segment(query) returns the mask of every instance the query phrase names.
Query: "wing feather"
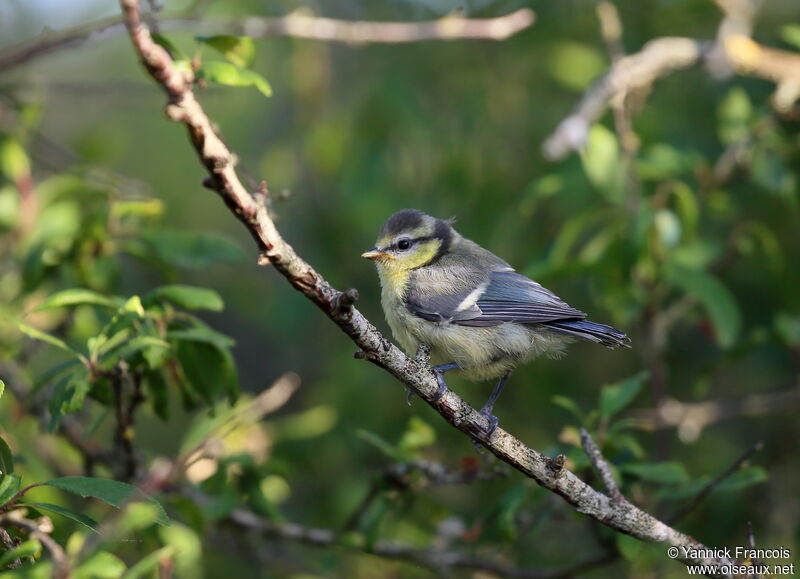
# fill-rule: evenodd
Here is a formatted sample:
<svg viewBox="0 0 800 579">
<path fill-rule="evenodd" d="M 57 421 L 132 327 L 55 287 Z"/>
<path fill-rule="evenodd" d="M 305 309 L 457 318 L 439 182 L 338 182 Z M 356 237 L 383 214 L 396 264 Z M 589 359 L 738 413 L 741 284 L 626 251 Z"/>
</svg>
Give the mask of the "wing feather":
<svg viewBox="0 0 800 579">
<path fill-rule="evenodd" d="M 514 271 L 505 270 L 492 272 L 482 292 L 476 291 L 475 287 L 463 289 L 454 293 L 431 295 L 409 295 L 406 299 L 406 306 L 412 313 L 424 319 L 437 322 L 449 322 L 465 326 L 488 327 L 508 322 L 525 323 L 543 323 L 558 320 L 587 318 L 585 313 L 570 306 L 553 293 L 534 281 Z"/>
</svg>

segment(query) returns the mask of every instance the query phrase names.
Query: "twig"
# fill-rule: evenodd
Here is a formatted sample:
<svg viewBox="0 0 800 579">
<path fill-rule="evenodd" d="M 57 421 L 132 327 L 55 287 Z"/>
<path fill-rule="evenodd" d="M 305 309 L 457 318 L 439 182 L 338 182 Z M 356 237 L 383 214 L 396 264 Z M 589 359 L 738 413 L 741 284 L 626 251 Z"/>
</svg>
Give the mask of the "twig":
<svg viewBox="0 0 800 579">
<path fill-rule="evenodd" d="M 599 473 L 604 484 L 612 500 L 618 503 L 627 502 L 624 496 L 619 489 L 615 481 L 608 464 L 601 452 L 587 430 L 581 427 L 580 432 L 581 442 L 584 450 L 595 468 Z"/>
<path fill-rule="evenodd" d="M 585 144 L 590 126 L 600 118 L 615 98 L 649 86 L 657 79 L 673 71 L 690 67 L 698 63 L 704 53 L 711 48 L 712 43 L 679 37 L 664 37 L 649 41 L 640 52 L 623 57 L 613 64 L 609 71 L 589 89 L 571 114 L 559 123 L 556 129 L 544 142 L 543 149 L 545 156 L 551 159 L 561 159 L 572 151 L 580 149 Z"/>
<path fill-rule="evenodd" d="M 49 534 L 53 529 L 52 523 L 48 517 L 42 517 L 36 521 L 25 518 L 14 513 L 15 514 L 0 517 L 0 525 L 9 525 L 18 527 L 27 530 L 29 534 L 41 542 L 50 553 L 54 563 L 53 576 L 54 579 L 67 579 L 71 572 L 69 562 L 63 549 Z"/>
<path fill-rule="evenodd" d="M 4 528 L 0 527 L 0 544 L 6 551 L 10 551 L 16 548 L 17 544 L 14 540 Z M 22 564 L 21 558 L 16 558 L 5 566 L 6 569 L 14 569 L 19 568 Z"/>
<path fill-rule="evenodd" d="M 316 547 L 324 547 L 337 546 L 360 552 L 364 552 L 384 558 L 405 561 L 428 568 L 436 572 L 455 568 L 489 572 L 497 576 L 518 579 L 558 579 L 571 577 L 576 574 L 604 564 L 611 560 L 607 553 L 580 562 L 565 569 L 555 570 L 524 569 L 443 549 L 423 549 L 388 541 L 378 541 L 370 548 L 339 541 L 337 534 L 330 530 L 307 527 L 294 523 L 279 523 L 265 520 L 252 512 L 236 508 L 228 517 L 229 521 L 238 527 L 254 532 L 262 533 L 272 537 L 289 540 Z"/>
<path fill-rule="evenodd" d="M 775 83 L 777 87 L 772 103 L 779 112 L 786 112 L 800 96 L 800 54 L 762 46 L 749 38 L 755 11 L 760 2 L 756 0 L 717 0 L 717 4 L 737 7 L 727 10 L 719 31 L 717 41 L 677 37 L 664 37 L 651 40 L 638 52 L 615 61 L 609 71 L 588 90 L 570 115 L 561 121 L 542 146 L 544 155 L 553 160 L 561 159 L 584 146 L 590 126 L 599 119 L 613 102 L 631 92 L 651 85 L 658 79 L 678 70 L 706 63 L 713 76 L 724 76 L 724 69 L 730 69 L 739 74 L 758 77 Z"/>
<path fill-rule="evenodd" d="M 265 207 L 257 202 L 239 180 L 234 167 L 234 156 L 216 132 L 194 94 L 190 75 L 176 68 L 168 52 L 154 42 L 141 20 L 138 0 L 120 0 L 132 42 L 149 74 L 166 92 L 169 102 L 166 111 L 170 118 L 185 125 L 200 160 L 210 173 L 204 184 L 217 192 L 229 208 L 248 230 L 258 245 L 259 252 L 265 254 L 274 268 L 318 307 L 351 338 L 366 359 L 389 372 L 435 409 L 448 423 L 482 444 L 492 453 L 541 485 L 560 495 L 580 512 L 594 518 L 608 526 L 641 539 L 657 541 L 671 545 L 702 548 L 701 544 L 627 502 L 615 502 L 593 489 L 566 468 L 554 468 L 552 459 L 530 448 L 500 427 L 487 437 L 488 420 L 451 390 L 441 398 L 437 398 L 438 384 L 426 360 L 407 357 L 388 340 L 353 306 L 341 308 L 341 294 L 295 252 L 281 236 Z M 691 561 L 700 564 L 726 564 L 728 559 L 698 558 Z"/>
<path fill-rule="evenodd" d="M 629 209 L 632 213 L 636 211 L 640 195 L 640 185 L 635 166 L 636 154 L 639 146 L 637 137 L 632 128 L 630 106 L 628 106 L 629 94 L 621 94 L 611 102 L 614 119 L 614 124 L 618 139 L 618 144 L 621 155 L 621 168 L 626 181 Z M 612 2 L 604 1 L 598 4 L 596 9 L 602 35 L 604 39 L 611 62 L 616 63 L 626 55 L 622 41 L 622 24 L 617 8 Z"/>
<path fill-rule="evenodd" d="M 734 400 L 713 400 L 701 402 L 683 402 L 673 399 L 668 399 L 659 407 L 634 411 L 632 417 L 640 428 L 651 429 L 678 428 L 678 437 L 687 443 L 696 440 L 706 427 L 716 422 L 744 416 L 751 417 L 767 415 L 775 413 L 796 411 L 800 405 L 800 384 L 791 387 L 764 394 L 753 394 Z"/>
<path fill-rule="evenodd" d="M 692 511 L 719 485 L 726 479 L 740 469 L 741 466 L 755 453 L 763 449 L 764 444 L 763 441 L 759 441 L 749 448 L 724 471 L 705 486 L 682 508 L 667 520 L 670 524 L 674 524 Z"/>
<path fill-rule="evenodd" d="M 167 15 L 153 19 L 162 29 L 189 28 L 202 34 L 233 34 L 254 37 L 290 37 L 353 44 L 386 43 L 404 43 L 466 39 L 504 40 L 531 26 L 535 20 L 535 13 L 529 9 L 521 9 L 499 17 L 483 19 L 470 19 L 457 16 L 448 16 L 438 20 L 421 22 L 384 22 L 348 21 L 312 16 L 296 12 L 283 17 L 269 18 L 249 17 L 237 20 L 219 21 L 202 20 L 193 15 L 179 14 Z M 6 71 L 58 50 L 79 46 L 85 42 L 123 32 L 125 21 L 122 16 L 115 16 L 84 25 L 56 32 L 48 31 L 31 40 L 11 48 L 0 56 L 0 71 Z"/>
</svg>

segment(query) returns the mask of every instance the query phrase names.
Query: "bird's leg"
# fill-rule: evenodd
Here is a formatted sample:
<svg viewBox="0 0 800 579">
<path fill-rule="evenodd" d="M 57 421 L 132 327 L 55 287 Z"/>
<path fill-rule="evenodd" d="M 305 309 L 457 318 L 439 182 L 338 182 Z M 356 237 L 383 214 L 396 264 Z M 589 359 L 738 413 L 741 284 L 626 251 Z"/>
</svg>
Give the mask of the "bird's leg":
<svg viewBox="0 0 800 579">
<path fill-rule="evenodd" d="M 438 388 L 437 393 L 432 401 L 435 402 L 441 399 L 445 395 L 448 390 L 448 388 L 444 379 L 443 374 L 448 371 L 459 369 L 459 365 L 456 363 L 449 363 L 430 367 L 437 378 Z"/>
<path fill-rule="evenodd" d="M 491 413 L 495 403 L 502 391 L 511 372 L 509 369 L 500 379 L 491 394 L 489 398 L 480 411 L 480 414 L 487 418 L 490 425 L 487 433 L 487 437 L 490 437 L 499 424 L 498 418 Z"/>
</svg>

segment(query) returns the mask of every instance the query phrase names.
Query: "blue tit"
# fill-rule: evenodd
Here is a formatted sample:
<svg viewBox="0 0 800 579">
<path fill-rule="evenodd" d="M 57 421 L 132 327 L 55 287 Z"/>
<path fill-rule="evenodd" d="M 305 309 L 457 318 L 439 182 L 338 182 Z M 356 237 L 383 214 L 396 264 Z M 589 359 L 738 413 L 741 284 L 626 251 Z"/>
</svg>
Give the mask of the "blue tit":
<svg viewBox="0 0 800 579">
<path fill-rule="evenodd" d="M 498 423 L 492 409 L 511 372 L 516 366 L 544 354 L 554 358 L 562 355 L 566 343 L 578 338 L 598 343 L 610 348 L 630 345 L 630 340 L 624 333 L 612 327 L 588 321 L 585 313 L 573 308 L 540 284 L 518 273 L 505 261 L 457 232 L 449 221 L 435 218 L 415 209 L 404 209 L 392 215 L 381 228 L 376 245 L 361 256 L 375 261 L 382 289 L 381 300 L 386 318 L 395 338 L 410 355 L 422 344 L 430 346 L 432 367 L 439 386 L 437 400 L 448 391 L 443 375 L 446 371 L 457 371 L 466 378 L 473 380 L 500 379 L 481 412 L 489 421 L 491 435 Z"/>
</svg>

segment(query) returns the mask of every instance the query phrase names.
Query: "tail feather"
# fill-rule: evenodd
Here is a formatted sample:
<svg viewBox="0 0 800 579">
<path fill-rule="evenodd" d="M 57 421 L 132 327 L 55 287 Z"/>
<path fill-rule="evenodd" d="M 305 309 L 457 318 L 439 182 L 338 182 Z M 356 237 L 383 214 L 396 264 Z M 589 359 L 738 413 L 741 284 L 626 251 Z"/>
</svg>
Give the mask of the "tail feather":
<svg viewBox="0 0 800 579">
<path fill-rule="evenodd" d="M 543 325 L 559 333 L 576 337 L 598 343 L 612 349 L 620 347 L 630 347 L 631 341 L 626 334 L 610 326 L 596 323 L 585 320 L 559 320 L 545 323 Z"/>
</svg>

